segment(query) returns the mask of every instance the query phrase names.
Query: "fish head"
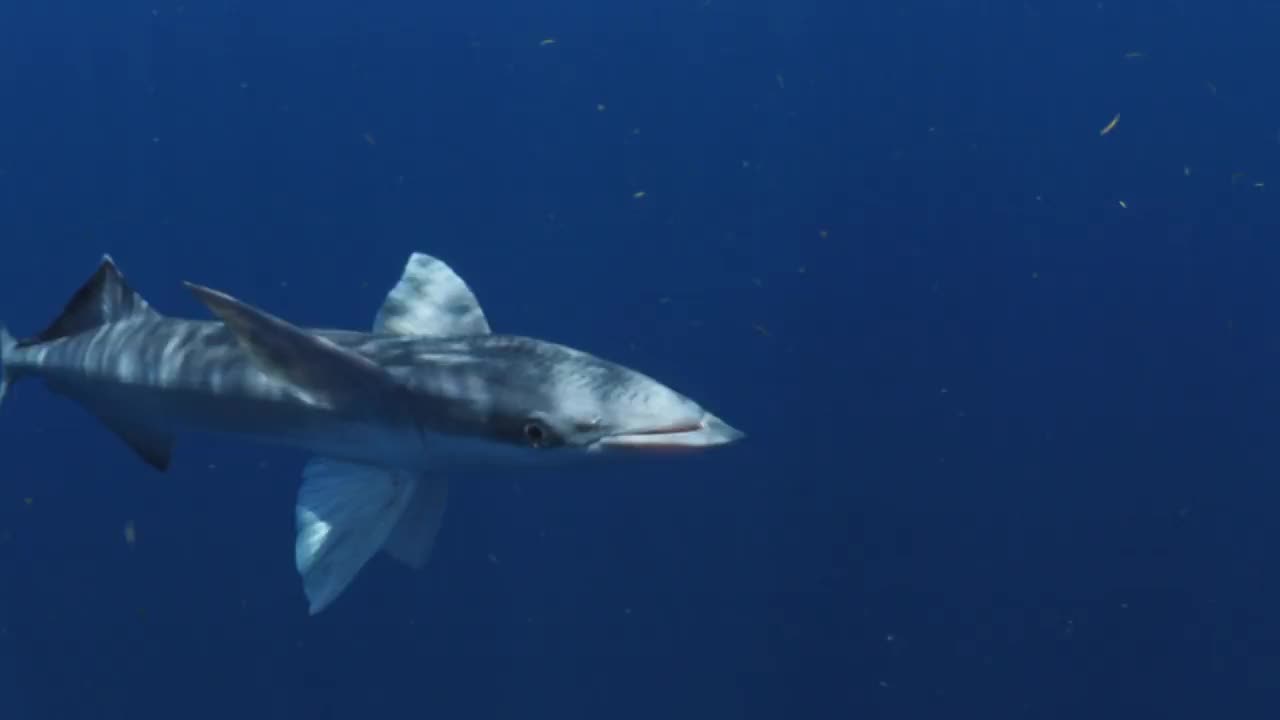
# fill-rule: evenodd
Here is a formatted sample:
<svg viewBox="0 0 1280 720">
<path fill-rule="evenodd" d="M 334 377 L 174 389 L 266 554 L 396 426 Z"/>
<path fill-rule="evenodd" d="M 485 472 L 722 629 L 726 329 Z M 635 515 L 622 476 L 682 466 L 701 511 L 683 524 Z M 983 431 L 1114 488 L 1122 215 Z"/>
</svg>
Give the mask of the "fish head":
<svg viewBox="0 0 1280 720">
<path fill-rule="evenodd" d="M 585 353 L 569 351 L 543 380 L 542 403 L 521 422 L 519 441 L 532 446 L 576 450 L 592 454 L 647 453 L 700 450 L 726 445 L 741 439 L 744 435 L 688 397 L 645 374 Z"/>
<path fill-rule="evenodd" d="M 517 458 L 530 462 L 556 462 L 573 458 L 653 454 L 701 450 L 727 445 L 744 438 L 744 434 L 684 395 L 638 371 L 562 345 L 528 338 L 490 336 L 474 339 L 466 352 L 459 352 L 444 373 L 432 369 L 424 386 L 424 411 L 434 417 L 448 416 L 454 436 L 465 436 L 478 451 L 490 457 Z"/>
</svg>

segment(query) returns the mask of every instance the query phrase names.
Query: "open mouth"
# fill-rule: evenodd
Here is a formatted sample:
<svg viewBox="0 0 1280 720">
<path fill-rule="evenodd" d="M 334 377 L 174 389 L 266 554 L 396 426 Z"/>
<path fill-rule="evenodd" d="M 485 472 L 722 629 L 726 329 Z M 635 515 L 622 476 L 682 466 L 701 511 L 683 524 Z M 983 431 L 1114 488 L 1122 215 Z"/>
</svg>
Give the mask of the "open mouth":
<svg viewBox="0 0 1280 720">
<path fill-rule="evenodd" d="M 607 448 L 612 448 L 651 451 L 664 451 L 691 450 L 726 445 L 744 438 L 745 434 L 707 412 L 698 422 L 678 424 L 628 433 L 612 435 L 598 440 L 598 445 Z"/>
</svg>

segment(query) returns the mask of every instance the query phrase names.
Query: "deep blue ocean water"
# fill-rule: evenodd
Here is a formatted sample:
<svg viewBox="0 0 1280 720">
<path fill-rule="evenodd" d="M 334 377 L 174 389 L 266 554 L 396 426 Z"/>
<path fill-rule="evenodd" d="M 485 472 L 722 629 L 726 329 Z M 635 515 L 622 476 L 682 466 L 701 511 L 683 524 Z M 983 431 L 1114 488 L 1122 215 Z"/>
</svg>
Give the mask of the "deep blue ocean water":
<svg viewBox="0 0 1280 720">
<path fill-rule="evenodd" d="M 431 565 L 415 574 L 380 556 L 331 610 L 310 618 L 293 567 L 293 503 L 303 456 L 226 437 L 184 437 L 168 474 L 154 473 L 80 408 L 30 382 L 14 387 L 0 414 L 0 719 L 347 718 L 1275 718 L 1280 712 L 1279 382 L 1280 107 L 1276 2 L 927 2 L 663 0 L 634 2 L 51 2 L 0 3 L 0 316 L 17 334 L 39 331 L 108 251 L 162 313 L 204 317 L 180 280 L 220 287 L 301 325 L 365 328 L 411 250 L 443 257 L 472 285 L 495 329 L 561 341 L 630 365 L 685 391 L 749 434 L 744 444 L 702 456 L 611 467 L 485 474 L 456 483 Z"/>
</svg>

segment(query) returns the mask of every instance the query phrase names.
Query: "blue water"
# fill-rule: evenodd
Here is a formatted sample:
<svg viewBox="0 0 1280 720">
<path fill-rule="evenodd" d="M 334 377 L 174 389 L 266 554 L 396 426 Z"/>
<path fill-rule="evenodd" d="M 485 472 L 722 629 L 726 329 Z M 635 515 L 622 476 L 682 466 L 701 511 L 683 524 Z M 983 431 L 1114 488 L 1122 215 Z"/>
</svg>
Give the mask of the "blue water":
<svg viewBox="0 0 1280 720">
<path fill-rule="evenodd" d="M 80 409 L 31 382 L 15 387 L 0 413 L 0 718 L 176 718 L 1275 718 L 1280 711 L 1280 539 L 1277 440 L 1280 256 L 1279 5 L 1263 2 L 924 2 L 664 0 L 632 2 L 53 2 L 0 4 L 0 317 L 20 334 L 40 330 L 107 252 L 162 313 L 204 317 L 180 280 L 220 287 L 301 325 L 366 327 L 411 250 L 443 257 L 473 286 L 495 329 L 562 341 L 646 371 L 698 399 L 750 436 L 725 452 L 642 465 L 489 475 L 456 482 L 432 564 L 416 574 L 378 557 L 331 610 L 310 619 L 292 563 L 292 505 L 303 457 L 226 438 L 184 438 L 168 474 L 156 474 Z"/>
</svg>

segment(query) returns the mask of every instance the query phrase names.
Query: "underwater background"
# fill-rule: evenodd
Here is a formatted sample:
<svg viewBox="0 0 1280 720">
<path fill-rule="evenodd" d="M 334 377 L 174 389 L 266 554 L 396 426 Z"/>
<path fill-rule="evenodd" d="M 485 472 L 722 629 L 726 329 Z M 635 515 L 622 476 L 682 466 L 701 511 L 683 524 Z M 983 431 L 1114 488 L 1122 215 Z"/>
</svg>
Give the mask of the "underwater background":
<svg viewBox="0 0 1280 720">
<path fill-rule="evenodd" d="M 727 0 L 385 2 L 12 0 L 0 4 L 0 318 L 18 334 L 38 332 L 109 252 L 141 293 L 164 314 L 207 317 L 180 281 L 215 286 L 300 325 L 365 329 L 412 250 L 445 259 L 472 286 L 495 329 L 567 343 L 655 375 L 749 434 L 744 442 L 706 455 L 650 463 L 487 474 L 456 481 L 431 564 L 414 573 L 380 556 L 326 613 L 310 618 L 293 565 L 293 506 L 303 455 L 223 437 L 182 437 L 169 473 L 153 472 L 83 410 L 32 382 L 15 386 L 0 410 L 0 720 L 83 718 L 1234 718 L 1280 717 L 1280 424 L 1280 203 L 1280 4 L 1271 1 Z"/>
</svg>

